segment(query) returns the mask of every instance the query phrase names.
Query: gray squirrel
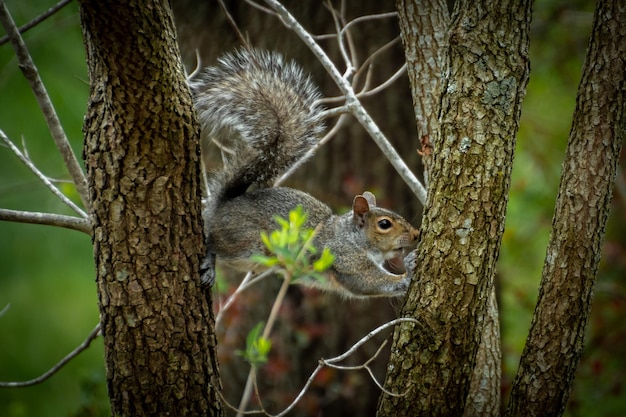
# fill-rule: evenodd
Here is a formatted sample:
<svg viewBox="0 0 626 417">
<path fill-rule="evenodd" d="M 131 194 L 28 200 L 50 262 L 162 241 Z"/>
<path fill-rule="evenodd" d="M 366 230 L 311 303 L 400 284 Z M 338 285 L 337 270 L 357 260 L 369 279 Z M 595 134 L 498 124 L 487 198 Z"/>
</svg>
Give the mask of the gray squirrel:
<svg viewBox="0 0 626 417">
<path fill-rule="evenodd" d="M 417 240 L 419 232 L 397 213 L 377 206 L 374 195 L 368 192 L 355 196 L 351 212 L 336 216 L 328 206 L 306 193 L 286 187 L 272 187 L 271 183 L 290 168 L 315 146 L 323 132 L 322 108 L 318 104 L 321 93 L 297 64 L 286 61 L 279 53 L 248 49 L 242 49 L 220 59 L 216 66 L 206 68 L 189 82 L 201 127 L 203 140 L 213 140 L 230 150 L 221 169 L 210 174 L 208 181 L 208 197 L 203 209 L 208 252 L 202 266 L 202 282 L 214 283 L 216 257 L 227 266 L 244 271 L 262 269 L 250 259 L 253 254 L 267 254 L 260 237 L 261 231 L 270 232 L 278 227 L 274 216 L 288 218 L 289 212 L 300 205 L 308 216 L 305 226 L 311 228 L 320 226 L 313 242 L 318 249 L 329 248 L 335 259 L 331 268 L 325 272 L 325 281 L 311 281 L 309 285 L 351 297 L 397 296 L 405 293 L 408 287 L 415 257 L 406 255 Z M 388 269 L 399 266 L 403 273 L 392 273 Z M 247 190 L 252 184 L 258 187 L 252 191 Z"/>
</svg>

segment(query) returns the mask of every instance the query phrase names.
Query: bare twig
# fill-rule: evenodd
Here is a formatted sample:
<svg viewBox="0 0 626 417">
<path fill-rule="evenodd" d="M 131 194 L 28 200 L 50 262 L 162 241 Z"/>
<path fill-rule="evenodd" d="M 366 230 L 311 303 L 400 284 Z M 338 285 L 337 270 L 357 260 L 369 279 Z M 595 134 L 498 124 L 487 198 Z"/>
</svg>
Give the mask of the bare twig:
<svg viewBox="0 0 626 417">
<path fill-rule="evenodd" d="M 0 311 L 0 317 L 1 317 L 10 309 L 11 305 L 10 303 L 8 304 L 1 310 Z"/>
<path fill-rule="evenodd" d="M 202 61 L 201 59 L 200 52 L 196 47 L 195 51 L 196 61 L 196 65 L 192 72 L 191 73 L 187 75 L 187 80 L 189 83 L 189 80 L 193 79 L 202 69 Z"/>
<path fill-rule="evenodd" d="M 52 183 L 48 177 L 41 172 L 25 154 L 21 152 L 19 148 L 8 138 L 4 132 L 0 128 L 0 138 L 23 163 L 43 182 L 45 186 L 63 202 L 67 205 L 79 215 L 87 220 L 88 215 L 79 207 L 66 196 Z"/>
<path fill-rule="evenodd" d="M 71 147 L 52 103 L 49 97 L 35 65 L 23 40 L 8 10 L 4 1 L 0 1 L 0 22 L 4 28 L 12 44 L 19 62 L 19 66 L 25 77 L 29 83 L 47 123 L 49 129 L 57 147 L 74 182 L 84 207 L 89 209 L 89 201 L 86 178 Z"/>
<path fill-rule="evenodd" d="M 40 376 L 29 381 L 15 382 L 0 382 L 0 387 L 5 388 L 14 388 L 32 386 L 40 383 L 51 377 L 70 361 L 83 351 L 87 349 L 91 343 L 100 333 L 100 324 L 97 324 L 95 327 L 83 342 L 48 371 Z"/>
<path fill-rule="evenodd" d="M 346 97 L 346 106 L 371 136 L 384 154 L 413 192 L 424 205 L 426 201 L 426 191 L 424 187 L 409 169 L 395 150 L 390 144 L 371 117 L 364 109 L 348 81 L 344 79 L 322 48 L 317 43 L 313 38 L 287 10 L 285 7 L 276 0 L 265 0 L 278 14 L 288 27 L 292 29 L 311 50 Z"/>
<path fill-rule="evenodd" d="M 387 80 L 376 87 L 370 90 L 361 92 L 356 95 L 360 100 L 360 98 L 369 97 L 378 93 L 382 91 L 394 82 L 404 74 L 407 68 L 407 64 L 406 63 Z"/>
<path fill-rule="evenodd" d="M 280 413 L 273 417 L 282 417 L 287 415 L 291 411 L 304 395 L 313 382 L 315 378 L 324 366 L 342 361 L 354 353 L 358 348 L 371 339 L 377 334 L 386 329 L 402 322 L 408 322 L 419 323 L 415 318 L 398 318 L 382 325 L 372 331 L 362 338 L 343 354 L 334 358 L 324 360 L 322 359 L 315 370 L 314 370 L 296 398 L 292 402 L 291 404 Z"/>
<path fill-rule="evenodd" d="M 226 17 L 227 21 L 237 36 L 240 42 L 247 47 L 250 46 L 248 41 L 242 33 L 236 23 L 234 19 L 225 5 L 223 0 L 218 0 L 220 7 L 224 13 Z"/>
<path fill-rule="evenodd" d="M 356 86 L 361 75 L 366 69 L 370 72 L 376 59 L 381 55 L 399 42 L 400 42 L 401 38 L 400 36 L 395 37 L 395 38 L 379 48 L 375 51 L 368 57 L 357 71 L 354 76 L 353 86 Z"/>
<path fill-rule="evenodd" d="M 247 3 L 253 7 L 263 12 L 273 16 L 277 16 L 277 14 L 272 10 L 268 8 L 264 7 L 257 3 L 251 0 L 245 0 L 246 2 Z"/>
<path fill-rule="evenodd" d="M 255 374 L 253 379 L 254 383 L 254 392 L 257 398 L 261 398 L 258 385 L 258 381 Z M 261 412 L 266 415 L 270 415 L 269 414 L 265 409 L 261 401 L 259 401 L 259 407 Z"/>
<path fill-rule="evenodd" d="M 258 275 L 255 275 L 250 272 L 247 273 L 242 281 L 237 288 L 220 307 L 215 320 L 215 327 L 218 328 L 220 324 L 224 314 L 230 307 L 234 302 L 241 292 L 242 292 L 266 277 L 276 272 L 274 269 L 269 269 Z"/>
<path fill-rule="evenodd" d="M 237 408 L 230 404 L 220 395 L 227 406 L 232 409 L 237 411 L 239 416 L 255 414 L 264 414 L 273 417 L 284 417 L 292 410 L 302 398 L 312 384 L 318 373 L 326 366 L 331 366 L 338 369 L 352 370 L 361 369 L 366 369 L 376 384 L 387 394 L 393 396 L 401 396 L 406 395 L 406 392 L 401 394 L 390 392 L 384 389 L 372 374 L 369 364 L 379 355 L 386 343 L 381 344 L 374 355 L 367 360 L 363 365 L 351 367 L 336 365 L 337 362 L 341 362 L 351 355 L 360 347 L 379 333 L 392 326 L 405 322 L 419 323 L 416 319 L 407 317 L 405 318 L 398 318 L 384 324 L 373 330 L 353 345 L 350 349 L 339 356 L 328 359 L 320 359 L 316 368 L 311 374 L 303 387 L 294 400 L 282 411 L 274 416 L 270 414 L 261 406 L 261 410 L 254 410 L 246 411 L 242 409 L 241 405 Z M 254 378 L 254 371 L 252 368 L 251 373 Z"/>
<path fill-rule="evenodd" d="M 246 411 L 238 410 L 236 406 L 232 404 L 227 400 L 219 389 L 216 390 L 216 391 L 222 402 L 228 408 L 243 415 L 250 415 L 261 414 L 270 415 L 267 413 L 262 409 Z"/>
<path fill-rule="evenodd" d="M 320 363 L 332 368 L 340 370 L 346 370 L 351 371 L 365 369 L 368 373 L 373 381 L 381 391 L 388 395 L 398 397 L 405 396 L 408 392 L 409 388 L 404 392 L 400 394 L 389 391 L 383 387 L 383 385 L 378 381 L 373 372 L 369 364 L 375 360 L 383 349 L 387 344 L 389 340 L 385 340 L 379 347 L 373 356 L 369 358 L 366 362 L 360 365 L 354 366 L 346 366 L 336 365 L 325 360 L 320 360 Z"/>
<path fill-rule="evenodd" d="M 0 221 L 7 221 L 46 225 L 55 226 L 79 231 L 90 235 L 92 230 L 89 221 L 85 219 L 76 217 L 50 213 L 20 211 L 0 208 Z"/>
<path fill-rule="evenodd" d="M 346 67 L 346 70 L 343 75 L 343 78 L 347 79 L 351 77 L 354 73 L 356 69 L 354 68 L 357 66 L 356 59 L 352 53 L 348 53 L 345 44 L 343 37 L 342 24 L 339 14 L 332 6 L 329 0 L 326 1 L 326 6 L 331 13 L 335 25 L 335 29 L 337 34 L 337 41 L 342 58 Z"/>
<path fill-rule="evenodd" d="M 341 31 L 344 32 L 348 31 L 352 26 L 362 22 L 375 20 L 389 18 L 393 17 L 397 17 L 397 12 L 393 11 L 394 12 L 379 13 L 377 14 L 360 16 L 347 23 L 342 29 Z"/>
<path fill-rule="evenodd" d="M 53 6 L 45 12 L 20 27 L 19 28 L 19 32 L 23 34 L 30 29 L 40 23 L 60 10 L 65 6 L 73 0 L 63 0 Z M 10 38 L 6 35 L 0 38 L 0 46 L 4 45 Z"/>
<path fill-rule="evenodd" d="M 382 331 L 397 324 L 405 322 L 410 322 L 416 324 L 420 324 L 416 319 L 408 317 L 403 318 L 398 318 L 391 321 L 385 323 L 372 331 L 362 338 L 356 343 L 347 351 L 343 354 L 334 358 L 326 360 L 326 362 L 333 363 L 339 362 L 344 360 L 355 352 L 357 349 L 375 336 Z"/>
</svg>

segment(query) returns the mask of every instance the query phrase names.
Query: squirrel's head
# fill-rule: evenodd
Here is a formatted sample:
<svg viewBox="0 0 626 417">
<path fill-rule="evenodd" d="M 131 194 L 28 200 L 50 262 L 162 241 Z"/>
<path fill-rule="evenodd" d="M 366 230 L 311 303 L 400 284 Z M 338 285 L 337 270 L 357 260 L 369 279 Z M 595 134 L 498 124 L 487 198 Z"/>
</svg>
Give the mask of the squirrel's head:
<svg viewBox="0 0 626 417">
<path fill-rule="evenodd" d="M 366 191 L 362 195 L 358 195 L 354 198 L 352 210 L 354 223 L 358 228 L 362 229 L 371 248 L 375 248 L 380 251 L 383 260 L 391 259 L 396 257 L 405 255 L 415 244 L 419 235 L 419 230 L 415 229 L 411 224 L 398 214 L 392 211 L 377 206 L 375 196 L 371 193 Z"/>
</svg>

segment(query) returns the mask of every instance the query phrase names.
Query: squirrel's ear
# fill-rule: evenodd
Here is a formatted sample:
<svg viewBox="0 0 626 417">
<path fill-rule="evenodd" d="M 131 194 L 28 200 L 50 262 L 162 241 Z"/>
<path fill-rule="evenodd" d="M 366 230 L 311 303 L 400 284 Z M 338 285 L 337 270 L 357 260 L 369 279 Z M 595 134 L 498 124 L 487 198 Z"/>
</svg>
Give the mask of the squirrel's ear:
<svg viewBox="0 0 626 417">
<path fill-rule="evenodd" d="M 374 207 L 377 205 L 375 196 L 370 192 L 369 191 L 365 191 L 362 196 L 366 199 L 369 205 L 369 206 Z"/>
<path fill-rule="evenodd" d="M 358 195 L 354 197 L 353 206 L 353 216 L 354 220 L 357 224 L 360 227 L 364 226 L 365 222 L 365 218 L 366 214 L 370 211 L 370 205 L 368 200 L 365 195 Z M 367 192 L 365 194 L 372 194 Z"/>
</svg>

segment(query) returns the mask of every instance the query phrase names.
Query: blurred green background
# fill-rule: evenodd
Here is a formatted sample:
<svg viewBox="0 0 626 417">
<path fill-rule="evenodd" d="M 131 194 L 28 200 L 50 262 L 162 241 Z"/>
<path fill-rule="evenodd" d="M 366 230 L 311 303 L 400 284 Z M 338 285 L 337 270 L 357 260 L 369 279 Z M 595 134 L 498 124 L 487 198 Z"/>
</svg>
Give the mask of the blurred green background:
<svg viewBox="0 0 626 417">
<path fill-rule="evenodd" d="M 0 320 L 0 381 L 21 381 L 39 376 L 81 343 L 99 321 L 90 237 L 78 232 L 45 226 L 0 222 L 0 309 L 11 305 Z M 71 5 L 25 34 L 25 39 L 71 143 L 79 158 L 82 151 L 82 122 L 88 94 L 85 56 L 80 29 L 77 3 Z M 104 381 L 103 351 L 101 339 L 96 339 L 92 346 L 45 383 L 28 388 L 0 389 L 0 416 L 17 416 L 99 415 L 89 412 L 94 407 L 108 411 Z M 65 180 L 69 179 L 32 92 L 18 67 L 11 44 L 0 45 L 0 127 L 12 141 L 21 147 L 22 138 L 33 162 L 50 178 Z M 25 166 L 4 145 L 0 149 L 0 208 L 74 214 L 37 180 Z M 7 1 L 16 23 L 20 26 L 52 6 L 54 1 Z M 73 186 L 64 183 L 61 188 L 78 202 Z"/>
<path fill-rule="evenodd" d="M 575 103 L 576 91 L 592 21 L 593 1 L 551 1 L 536 2 L 531 43 L 532 71 L 519 135 L 505 232 L 498 271 L 502 317 L 505 390 L 511 382 L 525 339 L 537 293 L 563 157 Z M 44 226 L 0 222 L 0 310 L 10 305 L 0 320 L 0 381 L 17 381 L 31 379 L 44 372 L 79 344 L 97 323 L 98 313 L 90 239 L 81 233 Z M 626 416 L 626 401 L 623 384 L 626 358 L 625 292 L 626 194 L 616 192 L 606 240 L 585 353 L 578 372 L 567 413 L 571 416 Z M 88 92 L 84 52 L 80 30 L 77 4 L 73 3 L 24 36 L 77 155 L 81 155 L 82 137 L 81 128 Z M 90 348 L 44 383 L 30 388 L 0 389 L 0 416 L 73 416 L 108 415 L 101 339 L 97 339 Z M 56 179 L 69 179 L 33 96 L 19 69 L 10 44 L 0 45 L 0 127 L 16 144 L 24 140 L 30 157 L 45 174 Z M 6 147 L 0 147 L 0 208 L 72 214 L 70 210 L 40 184 Z M 19 26 L 52 5 L 53 1 L 33 0 L 26 2 L 14 0 L 6 2 Z M 66 185 L 63 190 L 77 201 L 72 185 Z"/>
</svg>

